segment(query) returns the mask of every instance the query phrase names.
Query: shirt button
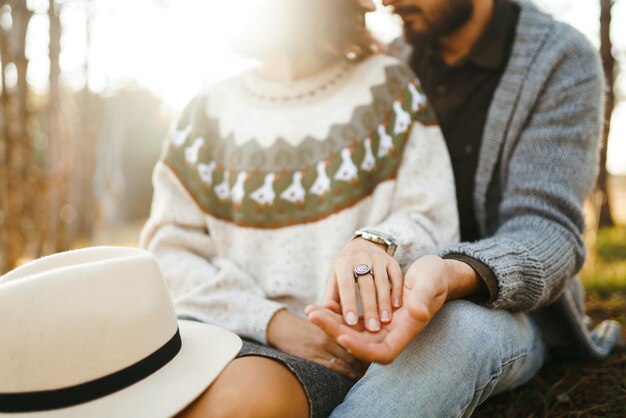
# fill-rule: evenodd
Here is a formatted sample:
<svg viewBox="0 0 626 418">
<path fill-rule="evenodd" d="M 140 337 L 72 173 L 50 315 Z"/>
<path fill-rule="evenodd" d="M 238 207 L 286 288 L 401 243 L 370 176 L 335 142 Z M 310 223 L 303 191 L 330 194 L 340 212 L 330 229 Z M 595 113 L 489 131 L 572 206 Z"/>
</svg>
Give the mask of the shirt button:
<svg viewBox="0 0 626 418">
<path fill-rule="evenodd" d="M 447 93 L 447 87 L 444 85 L 439 85 L 436 90 L 439 95 L 443 95 Z"/>
<path fill-rule="evenodd" d="M 468 153 L 468 155 L 472 153 L 474 149 L 473 146 L 469 145 L 465 146 L 464 150 L 467 155 Z"/>
</svg>

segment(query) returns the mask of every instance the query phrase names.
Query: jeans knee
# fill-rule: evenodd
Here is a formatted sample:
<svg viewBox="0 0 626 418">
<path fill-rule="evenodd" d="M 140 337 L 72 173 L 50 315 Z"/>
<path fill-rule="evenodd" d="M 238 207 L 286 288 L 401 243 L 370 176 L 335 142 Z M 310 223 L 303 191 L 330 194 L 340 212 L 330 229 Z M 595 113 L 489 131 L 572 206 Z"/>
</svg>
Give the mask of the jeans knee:
<svg viewBox="0 0 626 418">
<path fill-rule="evenodd" d="M 442 344 L 458 348 L 462 347 L 473 351 L 475 355 L 483 351 L 494 353 L 494 349 L 500 341 L 498 326 L 494 321 L 494 311 L 465 300 L 459 300 L 446 303 L 430 324 L 435 338 Z"/>
</svg>

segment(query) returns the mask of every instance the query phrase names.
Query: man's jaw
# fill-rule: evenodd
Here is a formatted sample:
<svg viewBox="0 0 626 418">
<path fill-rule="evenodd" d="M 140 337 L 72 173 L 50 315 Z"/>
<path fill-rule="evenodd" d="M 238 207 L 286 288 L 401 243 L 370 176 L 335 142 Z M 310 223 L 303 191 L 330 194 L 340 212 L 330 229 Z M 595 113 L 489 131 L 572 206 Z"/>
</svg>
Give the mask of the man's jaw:
<svg viewBox="0 0 626 418">
<path fill-rule="evenodd" d="M 410 19 L 412 17 L 419 16 L 423 16 L 423 9 L 415 5 L 398 5 L 393 7 L 394 12 L 400 16 L 404 20 Z"/>
</svg>

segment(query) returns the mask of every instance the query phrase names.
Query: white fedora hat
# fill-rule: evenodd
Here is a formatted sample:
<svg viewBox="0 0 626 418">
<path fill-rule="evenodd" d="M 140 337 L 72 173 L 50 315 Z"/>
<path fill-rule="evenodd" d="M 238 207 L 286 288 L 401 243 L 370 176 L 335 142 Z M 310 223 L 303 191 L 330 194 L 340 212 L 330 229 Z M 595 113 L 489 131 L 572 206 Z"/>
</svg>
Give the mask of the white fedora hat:
<svg viewBox="0 0 626 418">
<path fill-rule="evenodd" d="M 234 334 L 210 325 L 177 319 L 155 258 L 149 253 L 139 249 L 108 247 L 100 247 L 63 253 L 43 258 L 18 268 L 0 278 L 0 416 L 107 418 L 123 417 L 146 418 L 171 417 L 182 410 L 204 391 L 241 348 L 241 340 Z"/>
</svg>

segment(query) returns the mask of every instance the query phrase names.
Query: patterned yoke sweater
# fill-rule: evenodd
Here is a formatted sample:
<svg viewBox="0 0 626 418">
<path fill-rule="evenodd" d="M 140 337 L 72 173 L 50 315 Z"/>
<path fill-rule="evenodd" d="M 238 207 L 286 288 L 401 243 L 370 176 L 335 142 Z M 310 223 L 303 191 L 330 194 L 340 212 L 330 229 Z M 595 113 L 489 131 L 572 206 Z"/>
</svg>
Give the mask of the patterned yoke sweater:
<svg viewBox="0 0 626 418">
<path fill-rule="evenodd" d="M 141 245 L 156 254 L 179 315 L 218 325 L 266 344 L 266 328 L 274 313 L 284 308 L 302 316 L 304 306 L 319 301 L 338 251 L 349 242 L 356 230 L 366 226 L 392 235 L 400 241 L 396 257 L 404 269 L 422 254 L 435 253 L 458 241 L 458 224 L 453 177 L 445 143 L 417 80 L 406 66 L 393 58 L 375 55 L 359 63 L 340 63 L 310 78 L 291 83 L 278 83 L 265 80 L 251 72 L 213 86 L 190 103 L 172 132 L 153 177 L 155 191 L 151 216 L 142 233 Z"/>
</svg>

